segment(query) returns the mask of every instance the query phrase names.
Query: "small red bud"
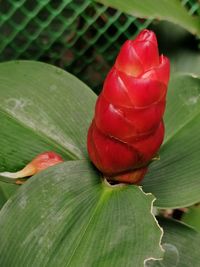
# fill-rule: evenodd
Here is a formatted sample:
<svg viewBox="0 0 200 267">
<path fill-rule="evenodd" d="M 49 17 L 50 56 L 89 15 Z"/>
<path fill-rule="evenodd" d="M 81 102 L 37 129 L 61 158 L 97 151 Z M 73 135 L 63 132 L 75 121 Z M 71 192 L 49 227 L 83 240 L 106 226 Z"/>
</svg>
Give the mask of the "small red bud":
<svg viewBox="0 0 200 267">
<path fill-rule="evenodd" d="M 8 172 L 4 172 L 0 173 L 1 176 L 10 178 L 15 179 L 23 178 L 28 177 L 34 175 L 39 172 L 51 166 L 55 165 L 64 161 L 61 156 L 55 153 L 56 152 L 48 151 L 50 152 L 45 152 L 37 156 L 21 170 L 14 173 Z M 21 184 L 20 180 L 17 180 L 16 182 L 17 184 Z"/>
<path fill-rule="evenodd" d="M 28 172 L 31 174 L 26 176 L 30 176 L 33 175 L 51 166 L 55 165 L 64 161 L 61 156 L 55 153 L 56 152 L 48 151 L 50 152 L 45 152 L 41 154 L 40 154 L 33 159 L 29 164 L 27 164 L 23 170 Z"/>
</svg>

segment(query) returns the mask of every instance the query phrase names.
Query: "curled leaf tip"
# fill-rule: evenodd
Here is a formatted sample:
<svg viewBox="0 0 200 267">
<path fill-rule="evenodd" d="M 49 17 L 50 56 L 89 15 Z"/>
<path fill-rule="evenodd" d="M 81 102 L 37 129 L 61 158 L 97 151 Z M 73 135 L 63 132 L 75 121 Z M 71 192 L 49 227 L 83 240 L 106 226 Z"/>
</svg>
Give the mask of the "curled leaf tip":
<svg viewBox="0 0 200 267">
<path fill-rule="evenodd" d="M 122 47 L 116 59 L 114 66 L 112 67 L 105 80 L 102 91 L 97 100 L 95 110 L 95 115 L 88 131 L 87 146 L 89 155 L 91 160 L 98 169 L 110 180 L 137 184 L 144 176 L 147 170 L 147 167 L 157 153 L 163 141 L 164 135 L 164 130 L 163 115 L 165 110 L 167 89 L 170 72 L 170 64 L 168 59 L 164 55 L 159 56 L 158 46 L 156 36 L 152 31 L 144 30 L 137 36 L 135 40 L 127 40 Z"/>
</svg>

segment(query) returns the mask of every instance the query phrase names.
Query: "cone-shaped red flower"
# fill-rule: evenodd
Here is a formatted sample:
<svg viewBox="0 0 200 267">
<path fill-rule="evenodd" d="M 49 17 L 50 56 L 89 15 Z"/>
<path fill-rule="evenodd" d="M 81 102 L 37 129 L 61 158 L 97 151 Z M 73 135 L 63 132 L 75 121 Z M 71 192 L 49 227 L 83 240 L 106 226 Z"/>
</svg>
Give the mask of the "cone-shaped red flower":
<svg viewBox="0 0 200 267">
<path fill-rule="evenodd" d="M 104 83 L 103 89 L 97 100 L 94 118 L 88 132 L 88 152 L 91 160 L 99 170 L 111 180 L 117 180 L 122 182 L 137 183 L 142 179 L 146 172 L 148 164 L 156 154 L 163 140 L 164 134 L 164 127 L 162 118 L 165 108 L 165 100 L 169 78 L 170 66 L 169 61 L 164 55 L 159 56 L 158 46 L 155 34 L 151 31 L 147 30 L 143 30 L 135 40 L 129 40 L 125 42 L 121 49 L 113 67 L 108 74 Z"/>
</svg>

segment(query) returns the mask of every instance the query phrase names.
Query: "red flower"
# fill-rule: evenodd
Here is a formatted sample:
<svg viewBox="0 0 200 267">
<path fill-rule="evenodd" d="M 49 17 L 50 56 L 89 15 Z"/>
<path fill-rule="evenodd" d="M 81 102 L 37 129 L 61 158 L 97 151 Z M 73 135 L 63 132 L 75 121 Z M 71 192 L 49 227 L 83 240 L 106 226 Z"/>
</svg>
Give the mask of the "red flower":
<svg viewBox="0 0 200 267">
<path fill-rule="evenodd" d="M 162 55 L 160 57 L 155 33 L 144 29 L 135 40 L 129 40 L 125 42 L 121 49 L 113 67 L 108 74 L 104 83 L 103 89 L 97 100 L 94 118 L 88 132 L 88 152 L 91 160 L 99 170 L 111 180 L 117 180 L 122 182 L 137 183 L 142 179 L 147 170 L 147 166 L 151 160 L 156 154 L 163 140 L 164 134 L 164 126 L 162 118 L 165 110 L 165 101 L 169 76 L 170 65 L 168 59 Z"/>
</svg>

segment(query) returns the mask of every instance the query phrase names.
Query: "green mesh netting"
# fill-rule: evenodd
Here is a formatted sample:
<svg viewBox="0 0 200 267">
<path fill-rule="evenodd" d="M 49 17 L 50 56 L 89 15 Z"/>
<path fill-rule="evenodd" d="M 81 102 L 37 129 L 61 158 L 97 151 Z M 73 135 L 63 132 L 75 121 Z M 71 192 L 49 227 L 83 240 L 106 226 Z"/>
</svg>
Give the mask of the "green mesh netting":
<svg viewBox="0 0 200 267">
<path fill-rule="evenodd" d="M 199 15 L 200 15 L 200 2 L 197 0 L 183 0 L 181 1 L 182 5 L 186 6 L 188 9 L 189 14 L 194 15 L 192 14 Z"/>
<path fill-rule="evenodd" d="M 0 61 L 20 59 L 38 60 L 51 63 L 64 68 L 79 77 L 88 84 L 94 88 L 99 86 L 113 61 L 121 45 L 126 39 L 131 38 L 138 33 L 141 29 L 145 28 L 150 24 L 150 20 L 139 19 L 96 3 L 90 0 L 40 0 L 36 1 L 30 0 L 5 0 L 0 2 Z M 190 13 L 194 13 L 198 11 L 198 3 L 193 0 L 182 0 L 183 4 L 187 6 Z"/>
</svg>

